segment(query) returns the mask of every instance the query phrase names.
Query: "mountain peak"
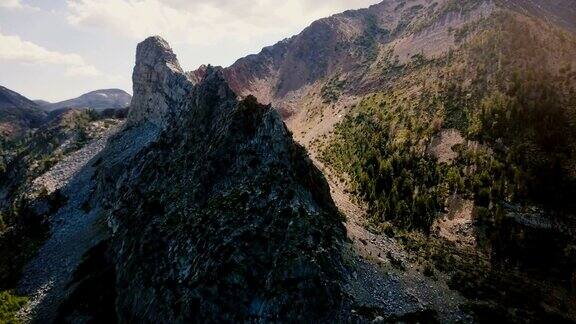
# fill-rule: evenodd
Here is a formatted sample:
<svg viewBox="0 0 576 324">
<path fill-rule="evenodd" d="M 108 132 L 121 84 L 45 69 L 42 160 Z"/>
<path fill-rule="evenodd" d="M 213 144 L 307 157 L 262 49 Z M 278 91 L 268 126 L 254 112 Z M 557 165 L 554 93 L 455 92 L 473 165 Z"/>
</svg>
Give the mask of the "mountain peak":
<svg viewBox="0 0 576 324">
<path fill-rule="evenodd" d="M 83 94 L 78 97 L 55 103 L 51 103 L 43 100 L 36 100 L 35 102 L 44 110 L 49 112 L 64 109 L 74 108 L 75 109 L 91 109 L 95 110 L 116 109 L 123 109 L 130 105 L 131 95 L 120 89 L 99 89 Z"/>
<path fill-rule="evenodd" d="M 179 63 L 168 42 L 159 36 L 151 36 L 146 39 L 137 46 L 136 59 L 136 65 L 146 65 L 153 66 L 157 64 L 165 64 L 170 68 L 176 71 L 183 73 L 183 71 Z"/>
<path fill-rule="evenodd" d="M 132 125 L 144 122 L 149 122 L 163 128 L 166 124 L 166 120 L 170 112 L 170 107 L 174 108 L 179 106 L 179 103 L 190 89 L 192 84 L 186 77 L 175 55 L 166 40 L 158 36 L 152 36 L 137 45 L 136 62 L 133 74 L 133 98 L 130 113 L 128 119 L 128 123 Z"/>
</svg>

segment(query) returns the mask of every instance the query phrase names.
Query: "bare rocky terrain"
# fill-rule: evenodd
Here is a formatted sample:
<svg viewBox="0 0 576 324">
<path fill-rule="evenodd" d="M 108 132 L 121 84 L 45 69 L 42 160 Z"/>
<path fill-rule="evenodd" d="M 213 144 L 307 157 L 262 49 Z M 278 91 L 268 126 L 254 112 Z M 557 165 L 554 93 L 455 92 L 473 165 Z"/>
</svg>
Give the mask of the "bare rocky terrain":
<svg viewBox="0 0 576 324">
<path fill-rule="evenodd" d="M 25 323 L 35 319 L 48 319 L 53 318 L 59 304 L 64 297 L 67 286 L 71 279 L 73 273 L 80 263 L 84 254 L 107 235 L 102 220 L 98 218 L 98 210 L 87 210 L 86 204 L 94 188 L 94 184 L 92 179 L 94 172 L 94 159 L 103 149 L 108 139 L 118 129 L 111 129 L 107 134 L 80 150 L 68 156 L 46 173 L 34 181 L 34 185 L 46 187 L 50 193 L 60 189 L 67 199 L 66 205 L 55 214 L 50 217 L 50 236 L 40 249 L 36 258 L 29 263 L 24 270 L 19 286 L 19 293 L 31 296 L 29 303 L 21 312 L 21 318 Z"/>
</svg>

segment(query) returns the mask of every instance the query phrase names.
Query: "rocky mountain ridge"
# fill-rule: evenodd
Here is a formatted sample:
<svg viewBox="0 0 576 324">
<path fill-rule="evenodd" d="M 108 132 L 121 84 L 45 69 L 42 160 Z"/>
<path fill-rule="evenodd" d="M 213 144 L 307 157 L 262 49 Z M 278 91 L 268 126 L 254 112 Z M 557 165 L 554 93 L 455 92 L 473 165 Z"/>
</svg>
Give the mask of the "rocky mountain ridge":
<svg viewBox="0 0 576 324">
<path fill-rule="evenodd" d="M 131 96 L 123 90 L 115 89 L 107 89 L 92 91 L 77 98 L 55 103 L 39 100 L 33 101 L 15 92 L 4 87 L 0 87 L 0 132 L 3 141 L 18 138 L 30 131 L 33 131 L 65 113 L 72 110 L 80 110 L 91 109 L 97 112 L 112 115 L 118 114 L 120 115 L 124 114 L 131 101 Z"/>
<path fill-rule="evenodd" d="M 217 71 L 209 70 L 202 82 L 191 88 L 167 44 L 159 38 L 150 38 L 138 46 L 134 77 L 135 103 L 144 102 L 142 106 L 134 105 L 127 124 L 142 122 L 164 126 L 165 130 L 150 148 L 144 149 L 130 165 L 126 176 L 114 186 L 122 195 L 111 211 L 114 233 L 111 242 L 116 268 L 118 285 L 124 288 L 118 292 L 117 307 L 120 318 L 129 321 L 165 321 L 169 322 L 288 318 L 325 318 L 338 315 L 327 311 L 339 305 L 341 297 L 336 284 L 340 267 L 337 247 L 343 236 L 336 210 L 330 200 L 326 185 L 321 183 L 320 175 L 291 140 L 278 115 L 269 107 L 262 106 L 249 98 L 240 103 Z M 170 297 L 166 289 L 170 282 L 180 282 Z M 160 98 L 152 111 L 147 97 Z M 159 197 L 152 192 L 164 192 Z M 148 251 L 149 244 L 157 246 Z M 159 238 L 164 243 L 156 245 Z M 148 67 L 155 67 L 150 74 Z"/>
<path fill-rule="evenodd" d="M 239 101 L 227 84 L 220 69 L 207 68 L 205 77 L 196 86 L 184 76 L 168 44 L 159 37 L 151 37 L 138 46 L 134 78 L 136 105 L 123 128 L 110 138 L 106 146 L 60 190 L 69 198 L 52 219 L 53 233 L 24 273 L 21 289 L 34 297 L 21 315 L 25 320 L 71 322 L 78 319 L 159 322 L 308 320 L 313 318 L 319 321 L 369 321 L 377 317 L 370 311 L 359 313 L 355 310 L 367 307 L 389 318 L 426 318 L 461 319 L 467 316 L 450 305 L 459 303 L 457 296 L 445 301 L 434 299 L 431 290 L 435 285 L 420 277 L 417 282 L 408 283 L 396 275 L 382 273 L 359 258 L 346 241 L 342 217 L 333 203 L 326 180 L 309 159 L 304 149 L 293 141 L 290 133 L 275 110 L 259 103 L 252 96 Z M 66 267 L 42 267 L 42 262 L 58 259 L 65 254 Z M 165 110 L 151 111 L 145 98 L 155 98 Z M 375 292 L 374 283 L 380 297 L 373 300 L 366 297 Z M 56 241 L 63 249 L 54 249 Z M 82 239 L 77 238 L 75 232 L 82 233 Z M 172 89 L 187 89 L 177 93 Z M 419 298 L 412 296 L 417 289 Z"/>
<path fill-rule="evenodd" d="M 410 62 L 413 56 L 440 57 L 458 46 L 454 32 L 473 25 L 497 12 L 508 11 L 549 21 L 569 30 L 575 30 L 576 15 L 571 1 L 559 0 L 550 1 L 534 0 L 468 0 L 463 2 L 452 0 L 427 1 L 421 0 L 409 1 L 387 0 L 364 9 L 352 10 L 316 21 L 297 35 L 265 48 L 259 53 L 242 58 L 223 70 L 224 74 L 232 89 L 241 96 L 252 94 L 265 103 L 273 103 L 279 110 L 291 128 L 299 130 L 294 132 L 299 139 L 300 128 L 314 127 L 309 117 L 321 114 L 326 107 L 335 105 L 340 112 L 362 96 L 382 88 L 390 87 L 393 75 L 388 74 L 393 68 Z M 189 75 L 202 75 L 202 67 L 197 71 L 191 71 Z"/>
<path fill-rule="evenodd" d="M 233 89 L 241 95 L 253 94 L 265 102 L 272 102 L 288 115 L 296 113 L 308 104 L 320 104 L 316 102 L 301 102 L 311 96 L 320 96 L 319 100 L 330 102 L 338 99 L 342 92 L 352 95 L 359 95 L 367 93 L 385 85 L 386 79 L 374 74 L 377 62 L 398 59 L 401 63 L 410 60 L 411 56 L 420 53 L 437 55 L 447 52 L 454 43 L 448 29 L 455 29 L 491 13 L 495 5 L 493 1 L 467 1 L 461 6 L 450 0 L 432 1 L 421 1 L 384 1 L 369 8 L 349 11 L 316 21 L 299 34 L 262 50 L 261 53 L 240 59 L 231 66 L 225 69 L 225 74 Z M 330 90 L 334 92 L 331 99 Z"/>
<path fill-rule="evenodd" d="M 90 200 L 93 210 L 90 215 L 107 215 L 113 234 L 106 241 L 108 259 L 114 269 L 115 279 L 107 289 L 115 289 L 117 296 L 110 307 L 117 309 L 119 320 L 158 321 L 215 320 L 249 318 L 298 318 L 304 314 L 324 318 L 340 315 L 326 312 L 342 298 L 337 285 L 339 257 L 335 251 L 343 232 L 326 186 L 298 147 L 292 143 L 289 134 L 275 111 L 249 100 L 240 103 L 217 71 L 210 71 L 201 83 L 193 87 L 183 74 L 169 46 L 162 38 L 152 37 L 139 45 L 134 76 L 134 105 L 125 128 L 111 138 L 107 146 L 97 157 L 96 189 Z M 83 315 L 86 309 L 73 297 L 82 284 L 65 293 L 72 299 L 65 299 L 56 313 L 53 294 L 61 295 L 67 275 L 39 296 L 48 296 L 25 313 L 37 320 L 63 319 L 68 321 Z M 173 281 L 181 283 L 171 296 L 166 294 Z M 269 244 L 278 239 L 277 247 L 256 246 L 257 240 Z M 277 272 L 270 272 L 267 262 L 279 262 Z M 152 256 L 146 246 L 160 242 Z M 82 299 L 99 298 L 96 289 Z M 149 104 L 150 97 L 160 104 L 155 111 Z M 167 175 L 160 175 L 157 163 L 163 164 Z M 283 286 L 285 281 L 295 280 L 302 284 Z M 165 196 L 149 195 L 159 190 L 164 192 Z M 163 212 L 156 213 L 153 206 L 162 206 Z M 255 184 L 271 181 L 265 188 Z M 290 186 L 296 191 L 285 197 Z M 222 181 L 214 182 L 216 172 Z M 296 308 L 293 300 L 302 300 Z M 104 316 L 87 312 L 86 316 Z M 253 168 L 254 172 L 246 173 L 246 168 Z M 235 213 L 244 209 L 243 217 Z M 145 133 L 149 140 L 141 142 Z M 142 145 L 135 145 L 136 136 Z M 177 93 L 172 89 L 187 89 Z M 306 255 L 299 249 L 309 249 Z M 253 280 L 262 281 L 254 286 Z M 155 267 L 160 272 L 149 271 Z"/>
</svg>

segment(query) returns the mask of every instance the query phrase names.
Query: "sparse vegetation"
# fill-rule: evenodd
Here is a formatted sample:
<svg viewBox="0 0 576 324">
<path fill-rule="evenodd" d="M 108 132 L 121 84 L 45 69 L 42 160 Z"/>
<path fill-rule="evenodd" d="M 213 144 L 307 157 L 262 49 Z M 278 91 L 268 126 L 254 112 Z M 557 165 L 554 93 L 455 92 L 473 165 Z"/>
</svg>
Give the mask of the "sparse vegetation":
<svg viewBox="0 0 576 324">
<path fill-rule="evenodd" d="M 443 203 L 447 196 L 456 192 L 474 198 L 481 210 L 480 214 L 492 219 L 498 212 L 500 202 L 535 203 L 557 208 L 559 203 L 570 209 L 570 198 L 576 194 L 576 183 L 571 171 L 576 160 L 576 154 L 570 144 L 576 140 L 571 121 L 576 96 L 550 75 L 538 69 L 519 72 L 512 58 L 506 59 L 508 46 L 504 41 L 512 31 L 505 29 L 488 35 L 476 35 L 482 39 L 483 49 L 477 47 L 478 38 L 474 38 L 462 50 L 435 60 L 426 59 L 422 54 L 414 55 L 401 80 L 408 85 L 425 84 L 416 96 L 400 85 L 394 93 L 370 95 L 357 106 L 354 113 L 337 126 L 331 143 L 323 151 L 322 159 L 338 171 L 351 175 L 353 188 L 370 206 L 371 220 L 375 222 L 391 221 L 405 228 L 427 230 L 437 214 L 443 210 Z M 442 128 L 459 130 L 477 143 L 452 148 L 459 153 L 454 165 L 438 164 L 425 152 L 432 136 Z M 488 68 L 493 57 L 500 57 L 508 63 L 497 68 Z M 499 17 L 498 22 L 514 31 L 518 27 L 515 22 L 503 23 L 503 17 Z M 460 79 L 471 78 L 470 86 L 463 86 Z M 438 79 L 427 79 L 431 71 L 439 75 Z M 489 87 L 486 80 L 498 80 Z M 461 63 L 466 62 L 470 65 L 462 70 Z"/>
<path fill-rule="evenodd" d="M 408 129 L 393 130 L 398 115 L 394 114 L 394 110 L 387 107 L 385 101 L 375 104 L 381 97 L 371 97 L 361 103 L 357 113 L 352 117 L 348 117 L 337 127 L 336 134 L 337 141 L 327 148 L 322 156 L 322 161 L 330 163 L 339 171 L 350 175 L 355 189 L 359 195 L 369 202 L 373 224 L 389 221 L 406 228 L 426 230 L 442 206 L 442 190 L 437 186 L 444 171 L 431 160 L 412 150 L 413 136 Z"/>
<path fill-rule="evenodd" d="M 329 104 L 330 103 L 335 102 L 339 99 L 344 88 L 346 84 L 346 80 L 340 80 L 337 76 L 329 81 L 322 87 L 321 91 L 321 95 L 323 99 L 325 104 Z"/>
<path fill-rule="evenodd" d="M 10 291 L 0 291 L 0 323 L 13 324 L 20 323 L 17 317 L 17 313 L 27 302 L 27 298 L 18 296 Z"/>
<path fill-rule="evenodd" d="M 393 231 L 430 276 L 437 270 L 450 275 L 451 285 L 476 302 L 471 305 L 481 320 L 494 316 L 514 321 L 530 318 L 542 319 L 555 317 L 565 305 L 553 300 L 554 313 L 539 305 L 549 289 L 536 283 L 534 272 L 545 277 L 556 271 L 546 284 L 564 293 L 575 266 L 569 246 L 571 239 L 556 233 L 557 238 L 544 238 L 544 233 L 530 234 L 511 225 L 511 206 L 519 206 L 523 214 L 530 214 L 531 206 L 538 206 L 544 211 L 537 216 L 557 221 L 570 220 L 576 209 L 573 199 L 576 193 L 576 167 L 575 135 L 576 96 L 570 63 L 557 71 L 546 65 L 552 54 L 556 58 L 576 49 L 576 40 L 559 30 L 548 30 L 550 39 L 541 39 L 527 21 L 520 21 L 506 14 L 497 15 L 459 31 L 460 48 L 434 60 L 418 53 L 400 70 L 392 91 L 367 95 L 335 129 L 330 140 L 321 149 L 321 160 L 339 173 L 349 174 L 351 189 L 368 204 L 369 225 L 376 230 L 387 228 L 390 221 L 398 228 Z M 447 198 L 454 194 L 474 201 L 474 223 L 478 250 L 471 252 L 427 235 L 434 220 L 445 212 Z M 466 138 L 465 142 L 451 147 L 458 156 L 450 163 L 440 163 L 427 152 L 435 135 L 446 129 L 456 130 Z M 540 245 L 523 242 L 529 234 L 541 237 Z M 563 46 L 552 50 L 549 45 L 550 41 Z M 520 297 L 523 288 L 530 292 L 530 296 Z M 522 267 L 531 264 L 529 276 Z M 509 262 L 519 267 L 511 270 Z M 511 295 L 497 295 L 503 291 Z"/>
</svg>

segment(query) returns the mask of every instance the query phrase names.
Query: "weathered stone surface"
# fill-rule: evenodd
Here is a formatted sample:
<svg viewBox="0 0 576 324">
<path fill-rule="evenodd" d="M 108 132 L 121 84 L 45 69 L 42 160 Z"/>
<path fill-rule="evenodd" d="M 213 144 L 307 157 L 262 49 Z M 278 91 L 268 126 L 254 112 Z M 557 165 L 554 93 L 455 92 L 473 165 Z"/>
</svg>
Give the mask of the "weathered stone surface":
<svg viewBox="0 0 576 324">
<path fill-rule="evenodd" d="M 208 67 L 194 86 L 184 75 L 167 43 L 154 36 L 139 45 L 134 77 L 134 99 L 128 127 L 109 142 L 108 153 L 122 152 L 121 143 L 138 135 L 130 133 L 150 125 L 164 129 L 138 151 L 106 160 L 101 167 L 97 196 L 102 201 L 113 233 L 110 243 L 110 256 L 115 268 L 117 287 L 116 309 L 120 320 L 126 322 L 150 322 L 295 321 L 329 320 L 341 316 L 346 300 L 341 289 L 344 271 L 340 248 L 345 238 L 342 220 L 331 198 L 324 178 L 307 157 L 304 149 L 297 145 L 276 111 L 269 106 L 259 105 L 252 96 L 239 103 L 223 77 L 221 69 Z"/>
<path fill-rule="evenodd" d="M 160 127 L 165 127 L 168 119 L 171 115 L 177 112 L 185 95 L 189 92 L 192 86 L 184 74 L 175 55 L 167 42 L 158 36 L 154 36 L 147 39 L 137 46 L 136 63 L 133 74 L 133 97 L 128 120 L 129 125 L 147 122 L 154 124 Z"/>
</svg>

